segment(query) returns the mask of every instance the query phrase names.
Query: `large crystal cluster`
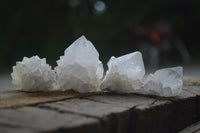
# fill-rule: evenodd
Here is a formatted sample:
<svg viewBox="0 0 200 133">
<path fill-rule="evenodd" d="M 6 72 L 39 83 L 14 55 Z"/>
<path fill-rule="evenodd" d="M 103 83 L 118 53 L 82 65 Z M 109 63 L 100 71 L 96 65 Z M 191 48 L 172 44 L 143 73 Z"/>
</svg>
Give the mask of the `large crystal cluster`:
<svg viewBox="0 0 200 133">
<path fill-rule="evenodd" d="M 104 79 L 103 80 L 101 87 L 103 89 L 108 89 L 108 90 L 117 92 L 122 93 L 130 93 L 135 91 L 136 90 L 141 88 L 143 84 L 142 80 L 145 73 L 145 70 L 143 61 L 142 56 L 140 52 L 134 52 L 117 58 L 113 57 L 112 56 L 108 63 L 108 70 Z"/>
<path fill-rule="evenodd" d="M 71 44 L 65 51 L 64 56 L 61 56 L 59 61 L 58 59 L 57 63 L 58 65 L 55 69 L 55 70 L 57 74 L 57 82 L 58 86 L 64 90 L 68 90 L 72 89 L 78 92 L 84 93 L 87 92 L 92 92 L 97 91 L 100 85 L 101 79 L 103 76 L 103 66 L 100 60 L 99 59 L 99 54 L 95 48 L 92 43 L 83 36 L 81 36 L 81 37 Z"/>
<path fill-rule="evenodd" d="M 37 56 L 34 56 L 30 58 L 24 57 L 22 61 L 15 64 L 17 65 L 13 67 L 13 72 L 11 75 L 13 80 L 12 81 L 13 84 L 21 88 L 22 90 L 27 91 L 38 91 L 43 90 L 41 91 L 54 89 L 55 83 L 55 74 L 54 72 L 48 64 L 46 64 L 46 60 L 45 58 L 41 59 Z"/>
<path fill-rule="evenodd" d="M 181 67 L 172 67 L 174 68 L 169 68 L 157 70 L 154 74 L 150 74 L 146 79 L 145 77 L 144 84 L 144 93 L 149 94 L 161 96 L 168 97 L 175 96 L 179 94 L 182 90 L 182 84 L 183 84 L 182 80 L 183 72 L 183 68 Z"/>
</svg>

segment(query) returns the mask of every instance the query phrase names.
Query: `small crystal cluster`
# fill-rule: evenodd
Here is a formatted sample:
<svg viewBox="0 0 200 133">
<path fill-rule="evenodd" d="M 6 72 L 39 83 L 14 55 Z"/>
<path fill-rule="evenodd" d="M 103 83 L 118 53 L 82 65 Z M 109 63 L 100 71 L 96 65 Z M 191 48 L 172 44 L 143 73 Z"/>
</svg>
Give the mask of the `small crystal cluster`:
<svg viewBox="0 0 200 133">
<path fill-rule="evenodd" d="M 182 84 L 183 68 L 181 67 L 177 67 L 169 68 L 158 70 L 153 74 L 148 75 L 143 81 L 145 70 L 143 62 L 141 53 L 139 52 L 133 52 L 133 53 L 122 56 L 117 58 L 113 57 L 112 56 L 107 65 L 108 65 L 108 69 L 101 85 L 101 89 L 107 89 L 107 90 L 119 93 L 131 93 L 135 92 L 138 93 L 155 95 L 167 97 L 175 96 L 179 94 L 182 90 Z"/>
<path fill-rule="evenodd" d="M 46 60 L 45 58 L 41 59 L 37 56 L 34 56 L 30 58 L 24 57 L 22 61 L 15 64 L 17 65 L 13 67 L 13 73 L 11 74 L 12 80 L 13 78 L 12 83 L 20 88 L 25 91 L 34 91 L 49 90 L 54 89 L 55 81 L 55 74 L 54 72 L 48 64 L 46 64 Z"/>
<path fill-rule="evenodd" d="M 57 89 L 68 90 L 73 90 L 82 93 L 91 92 L 95 92 L 99 90 L 99 89 L 103 90 L 107 89 L 107 90 L 119 93 L 131 93 L 136 92 L 138 93 L 155 95 L 167 97 L 175 96 L 179 94 L 182 90 L 182 85 L 183 67 L 177 67 L 162 69 L 157 71 L 153 74 L 151 74 L 144 78 L 145 70 L 141 52 L 134 52 L 117 58 L 112 56 L 107 64 L 108 68 L 106 74 L 103 79 L 104 70 L 102 63 L 99 59 L 99 54 L 95 48 L 92 43 L 83 36 L 82 36 L 74 42 L 65 50 L 64 54 L 57 62 L 57 66 L 54 71 L 50 68 L 52 67 L 46 64 L 46 59 L 40 59 L 37 55 L 30 58 L 25 57 L 21 62 L 17 62 L 13 68 L 13 72 L 11 75 L 13 79 L 13 84 L 20 87 L 23 90 L 28 91 L 53 90 Z"/>
<path fill-rule="evenodd" d="M 145 77 L 144 84 L 144 91 L 145 93 L 155 95 L 167 97 L 174 96 L 178 95 L 182 90 L 182 86 L 183 82 L 182 80 L 183 72 L 183 68 L 181 67 L 172 67 L 174 68 L 169 68 L 157 70 L 154 74 L 150 74 L 146 79 Z"/>
<path fill-rule="evenodd" d="M 100 60 L 99 59 L 99 54 L 91 42 L 87 40 L 84 36 L 82 36 L 78 39 L 68 47 L 65 51 L 64 56 L 61 56 L 59 61 L 58 59 L 57 63 L 58 65 L 55 69 L 55 70 L 57 74 L 57 82 L 58 86 L 64 90 L 68 90 L 72 89 L 78 92 L 84 93 L 87 92 L 92 92 L 96 91 L 99 87 L 101 80 L 103 76 L 103 66 Z"/>
<path fill-rule="evenodd" d="M 140 89 L 142 86 L 142 80 L 145 73 L 145 70 L 143 62 L 141 53 L 139 52 L 134 52 L 117 58 L 113 57 L 110 59 L 107 65 L 108 65 L 108 70 L 101 86 L 101 89 L 105 89 L 107 88 L 108 90 L 117 92 L 122 93 L 129 93 L 134 92 L 134 90 Z"/>
</svg>

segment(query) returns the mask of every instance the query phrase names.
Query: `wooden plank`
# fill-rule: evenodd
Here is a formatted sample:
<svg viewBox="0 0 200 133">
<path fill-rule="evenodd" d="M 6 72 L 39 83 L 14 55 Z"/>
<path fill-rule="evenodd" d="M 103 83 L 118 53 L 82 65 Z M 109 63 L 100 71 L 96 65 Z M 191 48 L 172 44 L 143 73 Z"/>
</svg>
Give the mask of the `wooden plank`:
<svg viewBox="0 0 200 133">
<path fill-rule="evenodd" d="M 183 81 L 185 84 L 189 84 L 194 85 L 195 84 L 200 85 L 200 78 L 198 77 L 184 76 L 183 77 Z"/>
<path fill-rule="evenodd" d="M 113 126 L 110 130 L 113 131 L 111 129 L 117 129 L 113 132 L 130 132 L 131 130 L 135 132 L 157 131 L 158 132 L 162 131 L 163 129 L 164 122 L 169 125 L 169 117 L 172 109 L 170 101 L 163 100 L 161 101 L 150 98 L 143 97 L 135 95 L 126 95 L 110 94 L 106 94 L 104 95 L 100 95 L 87 97 L 87 99 L 90 99 L 94 101 L 91 101 L 83 99 L 76 99 L 63 101 L 61 102 L 46 104 L 41 105 L 41 106 L 45 106 L 58 109 L 58 110 L 67 111 L 78 113 L 91 116 L 100 118 L 101 119 L 106 117 L 104 116 L 109 116 L 113 114 L 114 114 L 115 117 L 109 118 L 111 117 L 107 117 L 108 118 L 107 123 L 110 121 L 111 122 L 116 122 L 118 123 L 114 125 L 110 125 L 108 126 Z M 117 107 L 117 108 L 122 107 L 126 109 L 127 110 L 120 110 L 118 109 L 120 112 L 123 111 L 123 113 L 116 112 L 117 109 L 113 109 Z M 150 124 L 153 120 L 157 120 L 157 122 L 154 121 L 154 127 Z M 166 110 L 166 108 L 171 111 L 167 111 L 167 114 L 162 112 Z M 118 129 L 116 125 L 120 125 L 122 129 Z M 129 117 L 121 117 L 120 113 L 124 115 Z M 151 130 L 147 129 L 147 125 L 149 125 L 148 127 L 151 127 Z M 154 108 L 157 107 L 161 107 L 159 106 L 163 106 L 163 108 Z M 108 129 L 110 128 L 108 127 L 104 127 L 104 129 Z M 146 123 L 146 128 L 144 124 L 144 123 Z M 125 130 L 123 129 L 128 129 L 129 127 L 129 130 Z M 151 111 L 148 110 L 149 107 Z M 137 127 L 134 125 L 137 124 Z M 160 128 L 158 128 L 159 126 L 160 124 Z M 144 131 L 141 129 L 145 129 Z M 109 132 L 111 131 L 107 130 Z M 92 110 L 90 109 L 93 108 Z M 148 117 L 151 116 L 150 118 Z"/>
<path fill-rule="evenodd" d="M 85 131 L 85 132 L 92 133 L 94 132 L 99 133 L 101 128 L 98 120 L 94 118 L 90 118 L 83 116 L 74 114 L 64 113 L 60 113 L 56 111 L 44 109 L 42 109 L 34 107 L 23 107 L 25 108 L 15 109 L 16 110 L 10 109 L 4 109 L 0 110 L 0 123 L 1 127 L 5 125 L 8 127 L 20 127 L 24 129 L 28 129 L 32 131 L 45 132 L 54 132 L 58 131 L 69 132 L 75 132 L 77 133 Z M 1 128 L 0 129 L 1 132 Z"/>
<path fill-rule="evenodd" d="M 192 124 L 193 123 L 197 122 L 199 119 L 198 110 L 197 105 L 198 104 L 196 98 L 190 98 L 190 99 L 175 101 L 174 104 L 174 115 L 172 115 L 172 120 L 173 124 L 172 125 L 172 129 L 174 129 L 174 131 L 179 131 L 188 126 Z"/>
<path fill-rule="evenodd" d="M 87 98 L 92 100 L 110 104 L 113 105 L 121 107 L 125 107 L 131 111 L 131 129 L 129 129 L 133 132 L 141 133 L 142 132 L 169 132 L 169 127 L 165 127 L 170 124 L 170 116 L 172 112 L 173 109 L 172 102 L 165 100 L 159 100 L 151 98 L 145 97 L 140 96 L 132 94 L 128 95 L 111 94 L 107 94 L 105 95 L 99 95 L 91 96 L 87 97 Z M 165 129 L 164 131 L 162 130 Z"/>
<path fill-rule="evenodd" d="M 67 99 L 67 100 L 50 103 L 43 104 L 39 104 L 40 107 L 44 107 L 53 110 L 57 110 L 64 113 L 68 112 L 93 118 L 97 118 L 100 122 L 102 128 L 100 132 L 131 132 L 129 131 L 138 132 L 145 132 L 149 131 L 154 132 L 160 132 L 164 129 L 165 132 L 172 132 L 178 131 L 183 128 L 194 122 L 194 119 L 191 114 L 197 114 L 196 107 L 196 96 L 198 95 L 187 91 L 183 91 L 179 96 L 172 98 L 163 98 L 151 96 L 137 95 L 133 94 L 127 95 L 122 95 L 110 93 L 99 95 L 83 97 L 85 99 Z"/>
<path fill-rule="evenodd" d="M 192 93 L 197 96 L 196 101 L 197 99 L 197 106 L 198 110 L 197 108 L 198 112 L 198 116 L 200 117 L 200 85 L 187 85 L 186 87 L 186 85 L 183 87 L 188 88 L 184 90 L 187 91 L 191 93 Z"/>
<path fill-rule="evenodd" d="M 89 100 L 85 99 L 71 99 L 67 100 L 54 103 L 42 104 L 38 105 L 41 107 L 45 107 L 54 109 L 65 112 L 72 112 L 78 114 L 84 115 L 97 118 L 101 121 L 102 127 L 102 132 L 105 133 L 126 133 L 130 132 L 130 112 L 127 108 L 115 106 L 116 105 L 102 103 Z"/>
<path fill-rule="evenodd" d="M 200 131 L 200 121 L 196 123 L 191 125 L 188 127 L 179 132 L 180 133 L 199 133 Z"/>
<path fill-rule="evenodd" d="M 172 102 L 160 101 L 156 101 L 150 105 L 140 105 L 135 108 L 133 112 L 133 132 L 142 133 L 150 132 L 157 133 L 161 133 L 159 132 L 166 133 L 170 133 L 171 131 L 171 116 L 173 113 L 173 107 L 171 103 Z"/>
<path fill-rule="evenodd" d="M 174 98 L 169 99 L 174 102 L 174 112 L 175 112 L 173 116 L 171 117 L 173 118 L 172 121 L 173 122 L 172 127 L 173 131 L 175 132 L 179 131 L 188 126 L 200 120 L 200 114 L 199 110 L 200 104 L 199 99 L 200 89 L 198 85 L 198 87 L 194 87 L 197 85 L 185 85 L 184 83 L 183 90 L 180 95 Z"/>
<path fill-rule="evenodd" d="M 19 127 L 15 127 L 8 125 L 0 125 L 0 132 L 3 133 L 37 133 L 39 132 L 35 131 L 32 130 Z"/>
<path fill-rule="evenodd" d="M 95 94 L 93 93 L 86 93 L 84 94 L 76 93 L 72 91 L 57 91 L 39 92 L 24 92 L 17 89 L 13 90 L 8 90 L 0 91 L 0 109 L 2 108 L 17 107 L 21 107 L 26 105 L 30 105 L 39 103 L 55 101 L 61 100 L 69 98 L 79 97 L 91 95 Z"/>
<path fill-rule="evenodd" d="M 109 104 L 101 103 L 85 99 L 81 99 L 75 98 L 76 99 L 71 99 L 63 101 L 53 103 L 49 103 L 38 105 L 41 106 L 45 106 L 53 108 L 55 108 L 61 111 L 65 111 L 77 113 L 94 117 L 98 117 L 99 118 L 103 117 L 109 114 L 110 113 L 117 113 L 122 112 L 127 109 L 126 108 L 113 106 Z"/>
<path fill-rule="evenodd" d="M 170 100 L 172 103 L 173 109 L 172 113 L 169 118 L 171 118 L 171 120 L 169 120 L 171 124 L 169 126 L 171 127 L 169 132 L 175 132 L 179 131 L 197 121 L 200 120 L 200 116 L 199 107 L 200 107 L 199 103 L 199 95 L 200 89 L 198 85 L 198 87 L 194 87 L 194 85 L 190 85 L 184 85 L 183 90 L 178 96 L 169 98 L 165 98 L 153 96 L 149 96 L 152 98 L 158 99 L 160 100 L 164 99 L 165 100 Z M 165 131 L 167 131 L 166 129 Z"/>
<path fill-rule="evenodd" d="M 200 96 L 200 85 L 184 85 L 183 87 L 184 91 L 187 91 L 194 94 L 195 95 Z"/>
<path fill-rule="evenodd" d="M 127 108 L 129 108 L 127 109 L 132 108 L 139 105 L 146 104 L 147 104 L 147 105 L 152 103 L 156 100 L 153 98 L 151 98 L 138 95 L 134 94 L 120 94 L 112 93 L 108 93 L 106 94 L 102 94 L 96 95 L 85 97 L 85 99 L 88 99 L 99 102 L 110 104 L 121 107 Z"/>
<path fill-rule="evenodd" d="M 79 94 L 72 91 L 64 92 L 54 91 L 56 92 L 42 92 L 30 93 L 17 90 L 0 91 L 0 131 L 10 132 L 14 131 L 23 132 L 79 132 L 123 133 L 134 132 L 138 133 L 153 132 L 155 133 L 162 132 L 170 133 L 179 131 L 193 123 L 200 120 L 200 85 L 196 82 L 191 82 L 184 85 L 183 90 L 179 96 L 167 98 L 147 95 L 133 94 L 121 95 L 107 92 L 101 93 L 95 93 Z M 33 107 L 24 107 L 23 106 L 31 105 Z M 16 107 L 21 107 L 23 108 L 14 108 Z"/>
<path fill-rule="evenodd" d="M 198 93 L 200 92 L 199 88 L 190 85 L 183 88 L 189 90 L 191 90 L 187 91 L 183 90 L 179 96 L 170 98 L 165 98 L 153 96 L 143 95 L 132 95 L 134 94 L 128 95 L 106 95 L 90 96 L 86 98 L 91 99 L 93 99 L 92 100 L 110 104 L 129 108 L 134 107 L 132 116 L 133 120 L 133 131 L 136 132 L 150 132 L 148 131 L 155 132 L 176 132 L 195 122 L 200 119 L 199 116 L 199 103 L 197 100 Z M 192 91 L 198 91 L 195 93 L 189 92 Z M 146 98 L 143 96 L 147 96 Z M 165 129 L 164 131 L 162 130 Z"/>
</svg>

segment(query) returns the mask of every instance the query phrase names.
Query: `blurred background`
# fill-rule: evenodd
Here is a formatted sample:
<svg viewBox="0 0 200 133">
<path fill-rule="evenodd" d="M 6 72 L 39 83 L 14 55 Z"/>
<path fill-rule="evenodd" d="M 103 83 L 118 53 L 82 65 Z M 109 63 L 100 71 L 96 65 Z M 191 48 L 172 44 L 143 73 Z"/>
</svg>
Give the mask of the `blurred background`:
<svg viewBox="0 0 200 133">
<path fill-rule="evenodd" d="M 105 67 L 108 60 L 113 55 L 117 57 L 137 50 L 141 51 L 145 62 L 145 66 L 148 72 L 154 71 L 156 69 L 166 67 L 179 65 L 184 66 L 184 74 L 193 76 L 200 77 L 200 45 L 199 40 L 200 10 L 198 0 L 168 0 L 164 1 L 158 0 L 142 0 L 138 1 L 134 0 L 39 0 L 8 0 L 4 1 L 0 1 L 0 60 L 0 81 L 1 89 L 8 89 L 15 88 L 11 83 L 10 73 L 12 72 L 12 67 L 17 61 L 21 61 L 24 56 L 30 57 L 36 55 L 47 58 L 47 62 L 53 66 L 56 66 L 56 62 L 68 46 L 79 37 L 83 35 L 92 42 L 100 53 L 100 58 L 103 62 Z"/>
</svg>

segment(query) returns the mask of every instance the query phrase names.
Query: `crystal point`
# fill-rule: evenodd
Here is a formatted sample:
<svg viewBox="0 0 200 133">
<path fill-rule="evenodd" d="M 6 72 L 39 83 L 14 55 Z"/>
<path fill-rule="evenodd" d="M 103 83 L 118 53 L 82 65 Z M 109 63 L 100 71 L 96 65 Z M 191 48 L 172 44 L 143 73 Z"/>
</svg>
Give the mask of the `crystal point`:
<svg viewBox="0 0 200 133">
<path fill-rule="evenodd" d="M 30 58 L 24 57 L 22 61 L 16 63 L 16 66 L 13 66 L 13 73 L 11 73 L 12 81 L 13 84 L 17 86 L 21 89 L 25 91 L 42 91 L 55 89 L 55 72 L 52 70 L 50 65 L 46 64 L 46 60 L 45 58 L 41 59 L 37 56 L 34 56 Z"/>
<path fill-rule="evenodd" d="M 62 88 L 64 90 L 68 90 L 72 89 L 78 92 L 84 93 L 87 92 L 92 92 L 96 91 L 99 87 L 103 73 L 103 66 L 100 60 L 99 59 L 99 54 L 93 44 L 83 36 L 79 38 L 74 42 L 65 50 L 64 55 L 59 58 L 61 59 L 57 61 L 58 66 L 55 69 L 55 70 L 57 74 L 57 82 L 58 86 Z"/>
<path fill-rule="evenodd" d="M 107 70 L 106 75 L 102 82 L 101 89 L 107 89 L 111 91 L 122 93 L 129 93 L 134 92 L 134 90 L 140 89 L 142 86 L 143 85 L 142 80 L 145 73 L 144 62 L 143 64 L 142 54 L 139 52 L 134 52 L 117 58 L 112 56 L 107 64 L 108 66 L 108 72 Z"/>
<path fill-rule="evenodd" d="M 168 68 L 157 70 L 154 74 L 150 74 L 144 81 L 144 92 L 148 94 L 156 95 L 160 96 L 169 97 L 178 95 L 182 90 L 182 86 L 183 82 L 182 80 L 183 74 L 183 68 L 181 67 L 171 67 L 173 68 Z"/>
</svg>

